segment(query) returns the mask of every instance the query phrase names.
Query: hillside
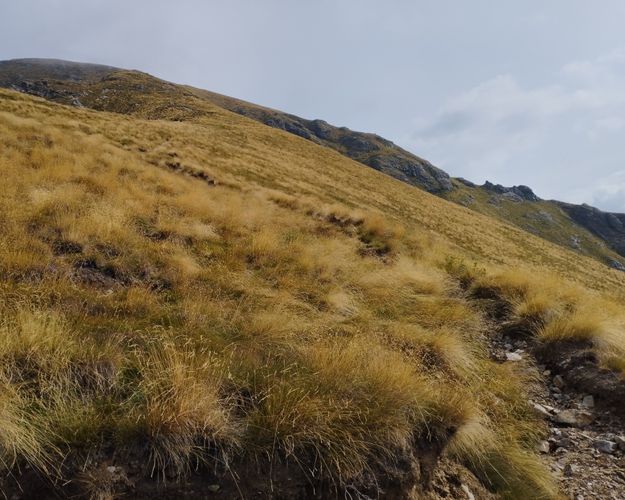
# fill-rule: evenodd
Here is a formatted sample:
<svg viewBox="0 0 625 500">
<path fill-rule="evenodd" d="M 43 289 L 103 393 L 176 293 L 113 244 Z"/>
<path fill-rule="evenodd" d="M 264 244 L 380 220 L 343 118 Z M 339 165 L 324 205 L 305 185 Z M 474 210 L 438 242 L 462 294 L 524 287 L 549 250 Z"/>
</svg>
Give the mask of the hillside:
<svg viewBox="0 0 625 500">
<path fill-rule="evenodd" d="M 463 179 L 453 179 L 454 189 L 443 196 L 447 199 L 481 213 L 505 221 L 563 247 L 594 258 L 614 269 L 625 270 L 624 262 L 625 248 L 622 241 L 625 236 L 625 226 L 619 222 L 623 215 L 607 213 L 586 205 L 576 205 L 550 200 L 539 199 L 528 187 L 518 186 L 510 188 L 492 184 L 488 182 L 481 186 L 476 185 Z"/>
<path fill-rule="evenodd" d="M 562 415 L 582 415 L 578 395 L 595 396 L 598 423 L 622 431 L 625 361 L 624 317 L 625 274 L 510 225 L 445 200 L 362 165 L 331 149 L 225 110 L 185 88 L 133 71 L 118 71 L 90 79 L 72 71 L 61 83 L 37 82 L 35 92 L 57 103 L 9 90 L 0 90 L 0 166 L 4 183 L 0 196 L 0 470 L 0 490 L 9 497 L 259 498 L 464 498 L 469 492 L 477 498 L 556 498 L 573 484 L 550 472 L 550 457 L 535 451 L 555 427 L 576 428 Z M 548 419 L 532 405 L 556 376 L 563 380 L 556 406 Z M 598 470 L 613 472 L 623 452 L 616 450 L 581 473 Z M 625 491 L 625 486 L 610 477 L 594 487 L 598 495 Z M 589 427 L 585 433 L 612 443 L 604 427 Z"/>
<path fill-rule="evenodd" d="M 121 85 L 135 84 L 135 89 L 148 88 L 170 98 L 168 119 L 187 119 L 195 112 L 201 112 L 204 101 L 335 150 L 348 157 L 405 182 L 484 214 L 500 219 L 564 247 L 594 258 L 615 269 L 625 270 L 625 227 L 621 221 L 625 215 L 606 213 L 591 207 L 539 199 L 525 186 L 506 188 L 488 183 L 481 187 L 461 179 L 451 179 L 448 174 L 421 158 L 374 134 L 356 132 L 343 127 L 335 127 L 322 120 L 309 120 L 226 96 L 188 86 L 177 86 L 142 73 L 132 72 L 135 83 L 123 78 Z M 137 99 L 122 89 L 116 76 L 127 73 L 123 70 L 106 66 L 41 59 L 26 59 L 0 62 L 0 86 L 32 94 L 65 104 L 90 107 L 94 109 L 136 114 L 148 118 L 159 117 L 164 109 L 151 110 L 151 114 L 141 105 L 128 105 L 128 99 Z M 528 190 L 529 196 L 522 195 L 524 189 Z"/>
</svg>

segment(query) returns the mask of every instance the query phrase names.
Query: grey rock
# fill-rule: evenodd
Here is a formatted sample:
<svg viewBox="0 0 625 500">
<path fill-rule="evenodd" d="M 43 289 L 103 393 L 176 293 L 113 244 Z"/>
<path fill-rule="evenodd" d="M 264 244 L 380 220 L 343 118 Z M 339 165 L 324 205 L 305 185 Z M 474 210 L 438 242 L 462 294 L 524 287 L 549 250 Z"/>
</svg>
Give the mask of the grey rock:
<svg viewBox="0 0 625 500">
<path fill-rule="evenodd" d="M 508 195 L 514 195 L 517 199 L 534 202 L 536 201 L 540 201 L 540 198 L 534 194 L 532 190 L 527 186 L 522 185 L 509 187 L 505 187 L 501 185 L 492 183 L 488 181 L 486 181 L 483 186 L 486 189 L 492 192 L 497 193 L 501 195 L 507 194 Z"/>
<path fill-rule="evenodd" d="M 603 453 L 609 454 L 614 453 L 617 449 L 617 443 L 612 441 L 606 440 L 596 440 L 593 444 L 594 448 Z"/>
<path fill-rule="evenodd" d="M 607 243 L 614 250 L 621 255 L 625 257 L 625 214 L 612 213 L 604 212 L 587 204 L 577 205 L 560 202 L 557 202 L 561 209 L 570 216 L 573 221 L 591 232 Z M 607 263 L 618 270 L 625 271 L 625 266 L 620 262 L 614 261 Z"/>
<path fill-rule="evenodd" d="M 586 397 L 585 395 L 582 401 L 582 406 L 586 407 L 587 408 L 594 408 L 595 404 L 594 403 L 594 397 L 591 395 L 587 395 Z"/>
<path fill-rule="evenodd" d="M 561 375 L 557 375 L 553 378 L 553 382 L 554 386 L 560 389 L 562 389 L 563 388 L 565 384 L 564 380 Z"/>
<path fill-rule="evenodd" d="M 564 475 L 568 477 L 570 477 L 574 475 L 578 472 L 579 468 L 577 465 L 568 463 L 570 464 L 565 464 L 564 471 Z"/>
<path fill-rule="evenodd" d="M 567 409 L 560 412 L 554 417 L 554 421 L 561 424 L 570 426 L 575 427 L 584 427 L 590 424 L 594 421 L 594 416 L 590 413 L 585 411 L 579 410 L 575 410 Z"/>
<path fill-rule="evenodd" d="M 516 203 L 520 203 L 524 201 L 522 197 L 517 194 L 513 192 L 505 192 L 501 194 L 502 198 Z"/>
<path fill-rule="evenodd" d="M 618 261 L 613 259 L 614 260 L 610 260 L 609 265 L 612 268 L 621 271 L 625 271 L 625 265 Z"/>
<path fill-rule="evenodd" d="M 517 352 L 508 352 L 507 351 L 506 356 L 507 361 L 510 361 L 515 362 L 520 361 L 523 359 L 521 355 Z"/>
<path fill-rule="evenodd" d="M 545 454 L 549 453 L 550 449 L 550 443 L 547 441 L 541 441 L 537 446 L 537 451 L 538 451 Z"/>
<path fill-rule="evenodd" d="M 551 413 L 542 405 L 537 403 L 532 403 L 532 407 L 537 416 L 541 416 L 542 417 L 547 418 L 551 417 Z"/>
<path fill-rule="evenodd" d="M 543 403 L 542 406 L 549 412 L 553 414 L 554 413 L 556 413 L 557 409 L 549 405 Z M 559 433 L 561 431 L 558 429 L 555 430 Z"/>
<path fill-rule="evenodd" d="M 614 437 L 614 441 L 615 441 L 618 447 L 618 449 L 625 452 L 625 436 L 618 436 Z"/>
<path fill-rule="evenodd" d="M 358 150 L 353 155 L 348 148 L 346 154 L 353 159 L 361 162 L 373 168 L 405 182 L 418 186 L 432 193 L 450 192 L 453 188 L 450 177 L 442 170 L 434 166 L 425 160 L 411 154 L 395 145 L 392 146 L 398 151 L 389 152 L 384 150 L 378 154 L 368 154 L 361 158 Z M 353 134 L 357 133 L 349 131 Z"/>
<path fill-rule="evenodd" d="M 555 441 L 556 446 L 560 448 L 570 449 L 574 446 L 574 442 L 569 438 L 567 437 L 563 437 Z"/>
</svg>

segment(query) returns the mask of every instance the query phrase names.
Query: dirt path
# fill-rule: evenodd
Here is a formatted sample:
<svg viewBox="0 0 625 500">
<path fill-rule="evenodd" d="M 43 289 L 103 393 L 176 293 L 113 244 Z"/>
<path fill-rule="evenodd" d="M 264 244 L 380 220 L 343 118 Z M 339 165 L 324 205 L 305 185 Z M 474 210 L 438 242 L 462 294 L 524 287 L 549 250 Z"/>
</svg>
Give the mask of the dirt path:
<svg viewBox="0 0 625 500">
<path fill-rule="evenodd" d="M 537 350 L 530 340 L 508 335 L 495 337 L 491 349 L 492 356 L 500 362 L 518 364 L 518 368 L 528 374 L 536 381 L 530 389 L 530 404 L 538 414 L 544 418 L 549 430 L 548 438 L 539 444 L 539 450 L 549 468 L 557 479 L 564 497 L 576 500 L 601 499 L 625 499 L 625 421 L 622 416 L 618 416 L 618 407 L 605 404 L 601 397 L 577 390 L 570 376 L 571 370 L 580 368 L 573 362 L 567 365 L 561 361 L 551 363 L 539 354 L 536 361 Z M 609 402 L 613 405 L 619 403 L 625 407 L 625 400 Z M 561 370 L 561 366 L 570 366 L 570 371 Z"/>
</svg>

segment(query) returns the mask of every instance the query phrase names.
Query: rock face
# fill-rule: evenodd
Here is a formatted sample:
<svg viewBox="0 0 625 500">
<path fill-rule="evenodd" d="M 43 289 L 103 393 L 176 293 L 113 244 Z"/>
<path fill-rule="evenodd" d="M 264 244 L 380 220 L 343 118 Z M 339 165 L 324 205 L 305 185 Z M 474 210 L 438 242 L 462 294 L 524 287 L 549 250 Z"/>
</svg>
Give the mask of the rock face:
<svg viewBox="0 0 625 500">
<path fill-rule="evenodd" d="M 505 187 L 499 184 L 494 184 L 488 181 L 486 181 L 482 187 L 487 190 L 502 195 L 511 200 L 520 202 L 524 201 L 535 202 L 540 201 L 540 198 L 527 186 L 522 185 L 509 187 Z"/>
<path fill-rule="evenodd" d="M 585 204 L 579 205 L 558 202 L 559 206 L 578 224 L 582 226 L 600 238 L 604 240 L 619 254 L 625 256 L 625 214 L 621 214 L 605 212 Z M 623 266 L 616 261 L 615 268 L 619 269 Z"/>
</svg>

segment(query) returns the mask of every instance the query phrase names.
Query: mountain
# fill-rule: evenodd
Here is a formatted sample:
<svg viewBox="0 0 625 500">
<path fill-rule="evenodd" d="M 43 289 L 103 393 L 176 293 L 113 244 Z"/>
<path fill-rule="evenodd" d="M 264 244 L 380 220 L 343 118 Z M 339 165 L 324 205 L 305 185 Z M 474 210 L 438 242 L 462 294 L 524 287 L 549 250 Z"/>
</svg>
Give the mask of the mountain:
<svg viewBox="0 0 625 500">
<path fill-rule="evenodd" d="M 197 98 L 194 102 L 204 101 L 335 150 L 348 157 L 405 182 L 489 216 L 493 216 L 579 253 L 593 257 L 615 269 L 625 270 L 625 229 L 615 221 L 624 215 L 606 213 L 593 208 L 590 214 L 585 207 L 539 199 L 525 186 L 507 188 L 489 183 L 478 186 L 462 179 L 453 179 L 445 172 L 423 159 L 374 134 L 351 131 L 344 127 L 335 127 L 322 120 L 309 120 L 226 96 L 188 86 L 177 86 L 140 72 L 129 72 L 108 66 L 41 59 L 22 59 L 0 62 L 0 86 L 35 95 L 66 104 L 125 113 L 137 113 L 140 108 L 143 117 L 157 116 L 164 110 L 158 109 L 150 116 L 142 106 L 136 109 L 129 108 L 127 102 L 130 97 L 122 88 L 129 76 L 141 81 L 141 86 L 171 97 L 172 102 Z M 192 105 L 185 111 L 182 107 L 169 112 L 180 114 L 179 119 L 185 119 Z"/>
<path fill-rule="evenodd" d="M 218 106 L 196 90 L 158 80 L 144 73 L 70 64 L 21 62 L 19 72 L 3 64 L 0 115 L 0 490 L 7 498 L 519 498 L 558 498 L 561 494 L 606 497 L 625 493 L 618 480 L 625 385 L 625 274 L 498 219 L 471 210 L 361 164 L 333 148 L 266 125 Z M 505 206 L 540 204 L 527 188 L 474 187 L 453 178 L 450 194 L 488 194 Z M 565 458 L 572 474 L 556 474 Z"/>
<path fill-rule="evenodd" d="M 488 182 L 480 187 L 463 179 L 453 179 L 445 172 L 377 135 L 355 132 L 345 128 L 336 128 L 321 120 L 308 120 L 211 92 L 186 87 L 191 91 L 221 107 L 334 149 L 349 157 L 387 174 L 484 214 L 496 217 L 558 244 L 593 257 L 619 270 L 625 270 L 625 248 L 623 244 L 625 233 L 623 226 L 611 225 L 608 231 L 600 221 L 606 219 L 615 220 L 625 215 L 605 213 L 593 207 L 594 217 L 573 216 L 586 210 L 580 207 L 555 201 L 540 200 L 528 186 L 505 187 Z"/>
</svg>

